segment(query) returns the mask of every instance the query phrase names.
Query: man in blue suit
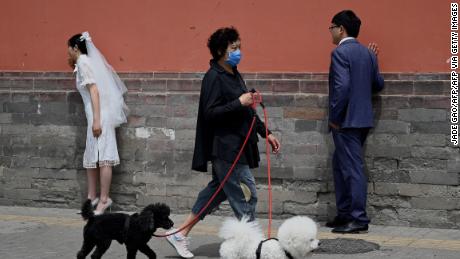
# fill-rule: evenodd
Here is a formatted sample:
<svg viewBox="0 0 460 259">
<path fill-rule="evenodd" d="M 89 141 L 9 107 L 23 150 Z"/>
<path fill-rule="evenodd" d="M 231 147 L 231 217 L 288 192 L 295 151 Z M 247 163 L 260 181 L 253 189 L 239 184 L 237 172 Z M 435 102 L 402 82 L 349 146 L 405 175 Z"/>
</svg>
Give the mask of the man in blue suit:
<svg viewBox="0 0 460 259">
<path fill-rule="evenodd" d="M 368 48 L 359 43 L 356 39 L 359 33 L 361 22 L 352 10 L 344 10 L 334 16 L 329 28 L 334 44 L 338 46 L 332 51 L 329 78 L 329 125 L 335 145 L 335 151 L 333 155 L 333 171 L 335 187 L 337 214 L 333 221 L 327 223 L 326 226 L 333 228 L 332 232 L 339 233 L 360 233 L 368 231 L 368 225 L 370 221 L 366 213 L 367 185 L 367 180 L 364 170 L 364 161 L 363 146 L 369 131 L 373 126 L 372 93 L 380 91 L 384 88 L 384 81 L 379 72 L 377 58 L 378 49 L 375 44 L 371 44 Z"/>
</svg>

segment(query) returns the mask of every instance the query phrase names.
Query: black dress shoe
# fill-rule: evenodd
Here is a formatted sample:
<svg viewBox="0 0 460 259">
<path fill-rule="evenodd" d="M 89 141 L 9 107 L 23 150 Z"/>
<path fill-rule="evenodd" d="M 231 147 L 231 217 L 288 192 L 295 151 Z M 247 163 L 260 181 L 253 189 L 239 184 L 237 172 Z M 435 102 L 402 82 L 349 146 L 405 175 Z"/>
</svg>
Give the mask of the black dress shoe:
<svg viewBox="0 0 460 259">
<path fill-rule="evenodd" d="M 350 222 L 345 225 L 334 228 L 332 231 L 334 233 L 350 234 L 367 233 L 368 231 L 368 224 L 360 224 L 354 221 Z"/>
<path fill-rule="evenodd" d="M 333 228 L 339 227 L 348 224 L 346 223 L 350 222 L 342 218 L 336 217 L 335 217 L 333 221 L 330 221 L 325 224 L 326 227 Z"/>
</svg>

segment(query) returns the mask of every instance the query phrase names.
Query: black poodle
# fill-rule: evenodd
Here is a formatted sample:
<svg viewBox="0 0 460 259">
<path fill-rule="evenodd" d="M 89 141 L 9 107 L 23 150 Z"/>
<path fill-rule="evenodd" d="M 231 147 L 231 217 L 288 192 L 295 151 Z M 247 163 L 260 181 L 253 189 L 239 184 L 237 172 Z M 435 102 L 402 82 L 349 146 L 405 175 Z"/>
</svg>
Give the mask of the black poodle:
<svg viewBox="0 0 460 259">
<path fill-rule="evenodd" d="M 147 244 L 150 239 L 157 228 L 170 229 L 173 225 L 173 221 L 169 218 L 170 212 L 170 208 L 164 204 L 151 204 L 144 208 L 140 214 L 136 213 L 132 215 L 121 213 L 110 213 L 97 216 L 94 215 L 91 200 L 87 200 L 83 205 L 81 214 L 83 218 L 88 221 L 83 231 L 84 241 L 81 249 L 78 253 L 76 258 L 80 259 L 85 258 L 93 249 L 96 245 L 96 250 L 91 256 L 92 259 L 99 258 L 107 251 L 111 244 L 112 240 L 116 240 L 121 244 L 125 244 L 127 251 L 127 258 L 132 259 L 136 258 L 136 254 L 138 250 L 147 255 L 149 259 L 156 258 L 156 254 Z"/>
</svg>

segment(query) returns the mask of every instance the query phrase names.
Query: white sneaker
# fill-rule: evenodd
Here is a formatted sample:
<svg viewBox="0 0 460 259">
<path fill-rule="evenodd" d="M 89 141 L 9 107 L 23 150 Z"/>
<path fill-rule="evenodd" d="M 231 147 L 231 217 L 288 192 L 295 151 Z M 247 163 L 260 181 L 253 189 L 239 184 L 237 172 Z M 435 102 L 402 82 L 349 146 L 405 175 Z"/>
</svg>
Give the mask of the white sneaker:
<svg viewBox="0 0 460 259">
<path fill-rule="evenodd" d="M 175 233 L 177 234 L 171 235 L 166 237 L 167 241 L 174 247 L 179 255 L 183 258 L 193 258 L 194 256 L 190 251 L 188 248 L 189 242 L 189 238 L 184 236 L 180 233 Z M 177 229 L 173 229 L 165 233 L 168 234 L 177 231 Z"/>
</svg>

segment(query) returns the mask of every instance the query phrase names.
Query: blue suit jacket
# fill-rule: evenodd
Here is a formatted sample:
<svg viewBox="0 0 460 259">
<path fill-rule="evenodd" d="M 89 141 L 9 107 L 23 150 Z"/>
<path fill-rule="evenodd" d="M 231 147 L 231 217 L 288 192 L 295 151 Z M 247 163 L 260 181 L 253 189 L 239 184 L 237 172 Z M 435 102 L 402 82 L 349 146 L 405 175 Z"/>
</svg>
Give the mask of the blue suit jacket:
<svg viewBox="0 0 460 259">
<path fill-rule="evenodd" d="M 350 39 L 339 45 L 331 54 L 331 62 L 329 76 L 329 121 L 343 128 L 369 128 L 373 126 L 372 93 L 381 91 L 384 86 L 384 81 L 379 72 L 377 59 L 374 53 L 354 39 Z"/>
</svg>

